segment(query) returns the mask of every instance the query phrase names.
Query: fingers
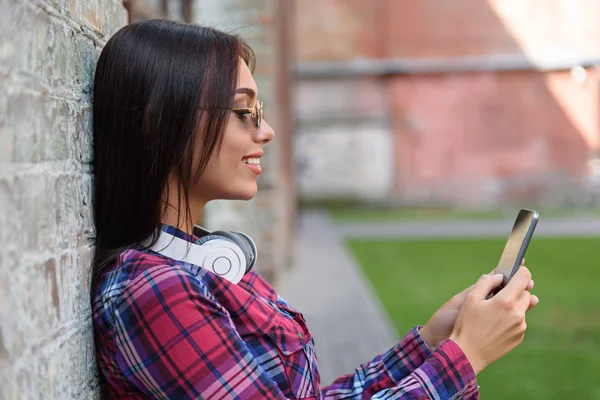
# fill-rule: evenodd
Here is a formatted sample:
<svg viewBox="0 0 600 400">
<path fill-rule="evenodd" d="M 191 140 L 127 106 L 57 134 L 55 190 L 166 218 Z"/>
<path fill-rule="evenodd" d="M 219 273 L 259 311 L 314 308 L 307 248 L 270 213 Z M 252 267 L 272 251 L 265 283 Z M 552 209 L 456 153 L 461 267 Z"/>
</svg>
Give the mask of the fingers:
<svg viewBox="0 0 600 400">
<path fill-rule="evenodd" d="M 532 295 L 527 291 L 523 291 L 519 297 L 516 304 L 516 310 L 524 315 L 526 311 L 530 309 L 532 301 Z"/>
<path fill-rule="evenodd" d="M 514 275 L 508 284 L 502 289 L 498 295 L 502 297 L 503 299 L 512 301 L 517 300 L 526 289 L 530 283 L 531 279 L 531 274 L 528 268 L 524 267 L 520 267 Z"/>
<path fill-rule="evenodd" d="M 531 291 L 533 288 L 535 283 L 533 279 L 529 281 L 529 283 L 526 289 L 526 290 Z M 494 271 L 496 270 L 492 270 L 488 275 L 494 275 Z"/>
<path fill-rule="evenodd" d="M 529 291 L 524 291 L 517 301 L 516 308 L 519 312 L 527 312 L 534 308 L 539 302 L 539 298 L 535 295 L 531 295 Z"/>
<path fill-rule="evenodd" d="M 469 297 L 473 298 L 475 300 L 481 300 L 486 298 L 496 287 L 500 286 L 504 278 L 502 274 L 489 275 L 487 274 L 482 276 L 481 276 L 469 293 Z"/>
<path fill-rule="evenodd" d="M 520 264 L 520 266 L 525 266 L 525 258 L 523 258 Z"/>
<path fill-rule="evenodd" d="M 527 291 L 531 291 L 533 289 L 534 285 L 534 280 L 530 280 L 530 281 L 526 289 Z"/>
<path fill-rule="evenodd" d="M 535 307 L 539 302 L 539 298 L 536 295 L 532 295 L 531 297 L 530 304 L 527 310 L 528 311 L 529 311 Z"/>
</svg>

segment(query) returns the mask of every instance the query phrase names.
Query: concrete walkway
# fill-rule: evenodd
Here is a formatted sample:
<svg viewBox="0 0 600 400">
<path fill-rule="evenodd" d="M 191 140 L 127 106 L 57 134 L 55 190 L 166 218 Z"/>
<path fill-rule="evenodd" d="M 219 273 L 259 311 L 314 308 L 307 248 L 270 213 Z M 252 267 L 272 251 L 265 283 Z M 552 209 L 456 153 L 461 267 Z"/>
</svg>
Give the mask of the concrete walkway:
<svg viewBox="0 0 600 400">
<path fill-rule="evenodd" d="M 386 351 L 398 342 L 397 336 L 371 287 L 352 257 L 345 248 L 342 238 L 338 236 L 332 223 L 326 213 L 302 214 L 296 242 L 295 265 L 280 278 L 277 291 L 295 308 L 303 313 L 315 340 L 322 384 L 327 385 L 339 376 L 350 373 L 359 365 Z"/>
<path fill-rule="evenodd" d="M 508 237 L 515 219 L 503 219 L 505 220 L 451 221 L 388 222 L 375 223 L 371 222 L 341 222 L 335 224 L 335 234 L 347 238 L 406 238 L 459 237 Z M 596 217 L 549 218 L 545 220 L 542 216 L 536 228 L 535 236 L 551 236 L 555 237 L 578 236 L 600 236 L 600 218 Z"/>
<path fill-rule="evenodd" d="M 315 339 L 323 385 L 328 384 L 341 375 L 353 372 L 355 367 L 381 353 L 397 343 L 397 335 L 368 281 L 344 244 L 344 239 L 352 237 L 360 238 L 489 237 L 497 236 L 506 237 L 512 228 L 513 220 L 490 221 L 398 222 L 369 223 L 365 222 L 341 223 L 334 224 L 327 213 L 313 211 L 301 215 L 296 244 L 294 266 L 283 273 L 278 284 L 278 292 L 296 308 L 304 314 Z M 600 218 L 566 218 L 562 219 L 541 219 L 536 230 L 536 236 L 600 236 Z"/>
</svg>

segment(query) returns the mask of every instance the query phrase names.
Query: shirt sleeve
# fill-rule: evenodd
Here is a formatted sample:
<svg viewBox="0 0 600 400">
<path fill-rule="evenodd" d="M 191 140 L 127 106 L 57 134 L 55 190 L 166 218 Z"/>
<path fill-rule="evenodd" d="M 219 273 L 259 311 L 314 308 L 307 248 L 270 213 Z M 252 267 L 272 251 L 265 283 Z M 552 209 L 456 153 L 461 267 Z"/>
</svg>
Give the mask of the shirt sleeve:
<svg viewBox="0 0 600 400">
<path fill-rule="evenodd" d="M 276 400 L 287 398 L 258 362 L 237 332 L 228 312 L 203 292 L 195 275 L 176 268 L 154 267 L 131 281 L 115 311 L 117 365 L 122 374 L 148 397 L 158 399 L 183 399 L 216 398 Z M 321 391 L 324 399 L 451 399 L 476 392 L 474 374 L 465 356 L 455 343 L 448 341 L 431 354 L 414 329 L 396 346 L 386 353 L 357 368 L 354 374 L 341 377 Z"/>
<path fill-rule="evenodd" d="M 354 373 L 336 379 L 332 385 L 323 388 L 324 398 L 328 400 L 339 399 L 388 399 L 397 400 L 454 399 L 458 398 L 470 400 L 479 399 L 479 392 L 474 371 L 470 363 L 458 345 L 450 340 L 445 341 L 432 353 L 419 335 L 419 327 L 415 327 L 395 346 L 383 355 L 375 357 L 372 361 L 359 366 Z"/>
</svg>

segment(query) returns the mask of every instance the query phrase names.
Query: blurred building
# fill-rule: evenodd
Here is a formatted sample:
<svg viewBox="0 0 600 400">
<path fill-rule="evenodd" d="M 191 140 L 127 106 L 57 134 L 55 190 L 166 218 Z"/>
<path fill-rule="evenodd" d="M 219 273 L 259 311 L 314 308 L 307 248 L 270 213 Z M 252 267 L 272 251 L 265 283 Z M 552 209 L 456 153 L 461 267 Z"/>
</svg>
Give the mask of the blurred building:
<svg viewBox="0 0 600 400">
<path fill-rule="evenodd" d="M 295 98 L 297 132 L 295 137 L 299 190 L 302 200 L 356 199 L 365 201 L 468 206 L 491 206 L 527 203 L 552 206 L 581 205 L 587 201 L 589 161 L 599 152 L 599 109 L 600 19 L 600 2 L 593 0 L 421 0 L 417 1 L 401 0 L 305 0 L 296 2 L 296 36 L 298 85 Z"/>
</svg>

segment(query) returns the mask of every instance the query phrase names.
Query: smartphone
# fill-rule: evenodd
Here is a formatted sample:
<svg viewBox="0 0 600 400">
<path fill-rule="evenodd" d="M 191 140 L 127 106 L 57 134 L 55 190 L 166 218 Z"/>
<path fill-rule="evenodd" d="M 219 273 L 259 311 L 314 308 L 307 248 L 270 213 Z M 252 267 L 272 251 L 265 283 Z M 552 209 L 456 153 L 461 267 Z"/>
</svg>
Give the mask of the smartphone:
<svg viewBox="0 0 600 400">
<path fill-rule="evenodd" d="M 501 255 L 499 263 L 494 273 L 501 273 L 504 277 L 503 283 L 494 292 L 494 294 L 498 293 L 501 289 L 505 287 L 520 267 L 538 222 L 539 218 L 538 212 L 526 209 L 521 209 L 518 214 L 504 249 Z"/>
</svg>

